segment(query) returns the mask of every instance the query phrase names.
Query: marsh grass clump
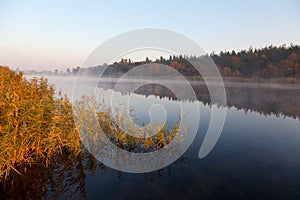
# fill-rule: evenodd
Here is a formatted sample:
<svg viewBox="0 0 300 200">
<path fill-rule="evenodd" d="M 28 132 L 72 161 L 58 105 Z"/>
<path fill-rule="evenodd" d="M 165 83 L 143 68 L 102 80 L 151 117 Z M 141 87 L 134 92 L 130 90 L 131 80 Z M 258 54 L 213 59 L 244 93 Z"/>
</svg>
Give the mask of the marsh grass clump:
<svg viewBox="0 0 300 200">
<path fill-rule="evenodd" d="M 184 124 L 180 124 L 182 120 L 180 118 L 173 124 L 167 128 L 167 125 L 161 122 L 152 122 L 145 126 L 136 126 L 136 116 L 132 108 L 128 116 L 126 109 L 122 105 L 114 107 L 108 107 L 104 104 L 98 105 L 93 97 L 85 96 L 74 105 L 77 128 L 83 133 L 82 136 L 86 142 L 84 143 L 91 147 L 93 145 L 93 141 L 98 139 L 95 133 L 99 132 L 103 132 L 108 139 L 117 146 L 123 149 L 131 152 L 142 153 L 155 151 L 164 147 L 170 143 L 174 139 L 176 139 L 173 144 L 181 142 L 184 138 L 184 134 L 188 133 L 188 127 Z"/>
<path fill-rule="evenodd" d="M 154 151 L 162 148 L 167 145 L 175 138 L 182 138 L 183 134 L 187 133 L 187 127 L 180 128 L 180 120 L 176 121 L 173 126 L 173 127 L 168 129 L 165 124 L 158 122 L 154 123 L 154 121 L 147 126 L 137 128 L 135 125 L 135 119 L 130 119 L 126 116 L 125 111 L 122 111 L 118 108 L 102 108 L 102 110 L 97 113 L 98 120 L 101 127 L 104 130 L 105 134 L 115 145 L 131 152 L 141 153 Z M 115 109 L 114 113 L 111 109 Z M 134 114 L 130 115 L 134 117 Z M 131 135 L 127 133 L 132 133 Z M 152 135 L 154 136 L 147 136 Z M 115 115 L 112 114 L 115 113 Z"/>
<path fill-rule="evenodd" d="M 45 165 L 48 165 L 53 154 L 68 150 L 76 155 L 80 150 L 80 139 L 73 122 L 72 117 L 72 106 L 66 97 L 60 96 L 57 98 L 54 97 L 54 87 L 48 83 L 46 79 L 42 78 L 35 78 L 29 81 L 25 79 L 21 73 L 16 73 L 5 67 L 0 67 L 0 181 L 8 176 L 11 169 L 15 172 L 19 173 L 17 169 L 21 166 L 24 167 L 33 165 L 34 163 L 43 161 Z"/>
<path fill-rule="evenodd" d="M 56 164 L 56 160 L 61 157 L 69 156 L 70 159 L 74 159 L 82 154 L 85 150 L 82 141 L 86 139 L 81 137 L 78 131 L 84 129 L 88 134 L 93 135 L 97 129 L 94 125 L 100 126 L 109 140 L 119 147 L 132 152 L 148 152 L 163 148 L 167 145 L 176 137 L 180 143 L 183 134 L 187 132 L 186 127 L 181 129 L 179 119 L 172 128 L 167 129 L 166 125 L 158 123 L 151 123 L 145 128 L 136 128 L 133 121 L 128 118 L 120 108 L 113 108 L 115 112 L 111 112 L 111 108 L 101 107 L 95 103 L 91 97 L 85 96 L 76 104 L 72 105 L 66 96 L 62 96 L 61 94 L 55 95 L 54 87 L 48 83 L 47 79 L 41 78 L 35 78 L 30 80 L 26 80 L 21 73 L 15 73 L 8 68 L 0 66 L 0 183 L 7 180 L 16 180 L 16 178 L 11 179 L 11 177 L 21 176 L 26 178 L 26 171 L 31 170 L 35 166 L 42 166 L 37 169 L 45 169 Z M 126 130 L 121 129 L 120 124 L 126 124 Z M 133 133 L 136 137 L 126 134 L 129 132 Z M 154 135 L 150 137 L 139 137 L 145 135 Z M 73 119 L 73 111 L 76 113 Z"/>
</svg>

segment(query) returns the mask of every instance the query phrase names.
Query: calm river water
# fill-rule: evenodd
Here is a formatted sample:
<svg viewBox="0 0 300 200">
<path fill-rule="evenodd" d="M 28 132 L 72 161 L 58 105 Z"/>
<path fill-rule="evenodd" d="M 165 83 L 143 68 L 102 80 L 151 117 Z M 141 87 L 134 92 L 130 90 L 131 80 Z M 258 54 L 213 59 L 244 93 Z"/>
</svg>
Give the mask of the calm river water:
<svg viewBox="0 0 300 200">
<path fill-rule="evenodd" d="M 96 160 L 87 152 L 82 153 L 81 157 L 74 160 L 58 160 L 57 165 L 46 177 L 43 183 L 38 182 L 13 191 L 8 191 L 6 195 L 13 197 L 23 194 L 38 198 L 79 199 L 205 199 L 300 199 L 300 193 L 300 91 L 300 87 L 280 87 L 265 85 L 237 84 L 226 87 L 227 105 L 223 106 L 210 105 L 210 100 L 207 94 L 205 86 L 194 84 L 194 89 L 199 101 L 190 101 L 189 99 L 178 101 L 171 91 L 158 85 L 147 85 L 137 90 L 135 94 L 126 94 L 111 90 L 113 83 L 101 84 L 98 89 L 104 98 L 113 93 L 117 94 L 119 100 L 131 98 L 129 103 L 134 109 L 138 118 L 145 123 L 149 122 L 148 109 L 154 104 L 161 104 L 165 109 L 168 117 L 167 122 L 175 121 L 180 113 L 180 104 L 192 107 L 196 105 L 200 108 L 200 115 L 199 128 L 195 139 L 187 151 L 177 160 L 172 164 L 160 170 L 148 173 L 137 174 L 118 171 L 104 165 Z M 221 110 L 227 109 L 225 123 L 220 138 L 210 153 L 205 157 L 201 159 L 197 156 L 207 130 L 211 115 L 211 109 L 214 107 Z M 49 77 L 49 81 L 65 94 L 72 98 L 74 77 Z M 94 78 L 87 78 L 86 84 L 95 87 Z M 41 187 L 43 192 L 38 193 Z"/>
</svg>

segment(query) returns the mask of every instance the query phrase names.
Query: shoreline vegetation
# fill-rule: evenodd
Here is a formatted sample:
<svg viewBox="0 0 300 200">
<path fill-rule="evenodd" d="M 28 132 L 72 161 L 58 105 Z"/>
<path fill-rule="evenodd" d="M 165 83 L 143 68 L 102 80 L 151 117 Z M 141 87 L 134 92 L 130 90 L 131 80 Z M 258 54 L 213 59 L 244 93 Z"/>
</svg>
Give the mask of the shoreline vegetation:
<svg viewBox="0 0 300 200">
<path fill-rule="evenodd" d="M 147 59 L 141 62 L 132 62 L 127 58 L 109 65 L 103 65 L 82 69 L 78 67 L 72 70 L 68 69 L 66 73 L 59 73 L 57 69 L 52 73 L 27 71 L 23 72 L 13 71 L 7 67 L 0 67 L 0 183 L 5 185 L 11 176 L 25 176 L 26 170 L 33 167 L 38 163 L 46 168 L 52 164 L 57 157 L 64 156 L 76 157 L 81 154 L 84 149 L 79 133 L 80 127 L 76 127 L 74 120 L 84 119 L 96 110 L 86 97 L 73 106 L 68 98 L 60 94 L 56 95 L 54 87 L 43 76 L 53 75 L 58 76 L 73 76 L 80 75 L 95 79 L 104 66 L 108 68 L 103 75 L 109 79 L 118 79 L 124 74 L 136 66 L 144 64 L 150 65 L 142 75 L 136 78 L 146 81 L 151 76 L 153 71 L 158 71 L 157 64 L 165 64 L 178 71 L 192 83 L 200 84 L 204 83 L 196 70 L 185 60 L 186 56 L 178 55 L 166 59 L 162 57 L 154 61 Z M 201 60 L 211 58 L 216 64 L 224 81 L 226 87 L 249 87 L 254 84 L 261 87 L 286 89 L 299 89 L 300 83 L 300 46 L 294 45 L 287 47 L 283 45 L 279 47 L 270 46 L 265 48 L 244 50 L 239 52 L 222 52 L 218 54 L 205 55 L 199 57 L 191 56 L 187 58 L 201 64 Z M 114 143 L 120 147 L 135 151 L 144 152 L 162 148 L 181 132 L 186 132 L 186 130 L 179 130 L 177 121 L 170 130 L 163 127 L 157 135 L 153 137 L 141 139 L 127 136 L 118 126 L 110 110 L 105 108 L 97 113 L 97 121 L 104 129 L 108 138 Z M 156 78 L 162 81 L 175 80 L 165 74 Z M 26 79 L 24 75 L 29 76 L 40 76 L 32 79 Z M 74 119 L 73 110 L 81 114 Z M 209 81 L 215 81 L 215 77 L 208 77 Z M 201 65 L 203 71 L 207 66 Z M 149 127 L 160 126 L 154 124 Z"/>
<path fill-rule="evenodd" d="M 146 77 L 149 75 L 158 75 L 152 72 L 158 72 L 160 64 L 168 66 L 176 70 L 188 79 L 195 80 L 195 76 L 198 81 L 200 76 L 194 65 L 198 67 L 203 71 L 207 70 L 212 63 L 217 67 L 223 79 L 230 81 L 243 82 L 270 82 L 268 81 L 279 83 L 300 83 L 300 46 L 291 44 L 290 46 L 284 45 L 278 46 L 268 46 L 258 49 L 250 47 L 246 50 L 242 50 L 238 52 L 232 51 L 222 51 L 218 54 L 213 53 L 199 56 L 193 55 L 174 55 L 167 58 L 161 57 L 151 61 L 148 57 L 143 61 L 132 62 L 130 58 L 121 58 L 120 61 L 109 64 L 105 63 L 97 66 L 92 66 L 81 68 L 78 66 L 72 69 L 67 68 L 65 72 L 57 69 L 54 72 L 45 70 L 40 72 L 32 70 L 25 71 L 25 74 L 53 76 L 75 76 L 79 74 L 84 76 L 97 77 L 103 72 L 103 76 L 119 78 L 121 76 L 137 66 L 144 65 L 149 65 L 144 69 L 142 74 Z M 167 74 L 167 71 L 163 72 L 159 74 Z M 104 72 L 102 71 L 106 68 Z"/>
<path fill-rule="evenodd" d="M 23 175 L 17 170 L 20 168 L 26 169 L 38 162 L 43 162 L 47 167 L 53 156 L 67 151 L 77 156 L 80 151 L 80 139 L 72 119 L 72 106 L 67 97 L 65 96 L 54 97 L 54 87 L 48 83 L 46 79 L 42 78 L 36 78 L 29 81 L 23 78 L 22 73 L 16 73 L 5 67 L 0 67 L 0 153 L 0 182 L 8 178 L 11 172 L 14 172 Z"/>
<path fill-rule="evenodd" d="M 223 82 L 226 83 L 226 82 L 231 83 L 268 83 L 273 84 L 271 83 L 286 84 L 300 84 L 300 79 L 291 77 L 283 77 L 271 78 L 251 77 L 222 77 Z M 197 76 L 188 76 L 183 78 L 185 79 L 176 79 L 174 80 L 174 77 L 168 76 L 141 76 L 137 77 L 131 77 L 126 79 L 133 80 L 168 80 L 176 81 L 185 80 L 199 82 L 204 82 L 204 81 L 201 77 Z M 73 77 L 75 78 L 77 76 L 63 74 L 63 75 L 48 74 L 38 73 L 34 73 L 28 72 L 30 73 L 24 73 L 25 76 L 34 77 Z M 117 82 L 122 75 L 122 74 L 119 75 L 104 76 L 103 75 L 102 80 L 107 81 Z M 88 78 L 93 78 L 98 79 L 99 77 L 83 75 L 77 77 Z M 207 80 L 213 81 L 219 78 L 212 77 L 208 77 Z M 101 79 L 98 80 L 101 81 Z"/>
<path fill-rule="evenodd" d="M 60 157 L 67 157 L 74 159 L 82 154 L 85 150 L 78 130 L 84 130 L 88 134 L 94 134 L 95 127 L 85 125 L 94 121 L 95 116 L 94 113 L 97 109 L 97 117 L 96 122 L 102 129 L 109 140 L 124 149 L 144 152 L 162 148 L 170 142 L 175 137 L 180 137 L 182 133 L 186 133 L 186 130 L 180 130 L 178 126 L 180 122 L 176 122 L 172 128 L 168 129 L 162 124 L 149 124 L 150 129 L 144 130 L 135 130 L 133 125 L 130 121 L 126 120 L 123 112 L 117 111 L 121 115 L 115 116 L 110 109 L 101 108 L 92 101 L 91 97 L 83 96 L 80 101 L 72 105 L 67 97 L 60 94 L 56 97 L 54 86 L 48 83 L 47 79 L 43 78 L 34 78 L 30 80 L 25 79 L 22 73 L 13 72 L 9 68 L 0 66 L 0 174 L 0 186 L 8 185 L 13 187 L 16 176 L 26 177 L 26 171 L 33 168 L 37 165 L 42 165 L 46 169 L 50 166 L 55 165 L 55 160 Z M 156 132 L 153 137 L 141 138 L 129 136 L 118 125 L 116 119 L 127 124 L 128 131 L 134 134 L 149 132 Z M 163 127 L 156 131 L 155 127 Z M 74 111 L 77 115 L 72 115 Z"/>
</svg>

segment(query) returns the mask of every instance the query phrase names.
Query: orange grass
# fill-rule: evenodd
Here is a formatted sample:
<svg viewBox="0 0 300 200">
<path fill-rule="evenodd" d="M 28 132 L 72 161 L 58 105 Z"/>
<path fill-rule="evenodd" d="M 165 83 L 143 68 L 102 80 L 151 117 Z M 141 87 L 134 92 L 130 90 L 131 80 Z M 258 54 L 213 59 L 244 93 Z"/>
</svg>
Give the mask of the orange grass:
<svg viewBox="0 0 300 200">
<path fill-rule="evenodd" d="M 89 119 L 94 118 L 93 112 L 100 107 L 92 102 L 92 98 L 85 96 L 73 107 L 67 97 L 59 95 L 55 97 L 54 87 L 47 82 L 47 79 L 41 78 L 36 78 L 29 81 L 25 79 L 21 73 L 15 73 L 8 68 L 0 66 L 0 181 L 7 178 L 11 170 L 21 175 L 18 170 L 21 166 L 22 171 L 26 171 L 26 167 L 41 162 L 47 167 L 51 161 L 54 155 L 61 155 L 65 150 L 70 153 L 73 157 L 78 155 L 83 149 L 73 118 L 73 108 L 78 113 L 77 120 L 89 123 Z M 188 132 L 179 128 L 179 121 L 175 123 L 172 129 L 167 130 L 165 125 L 153 123 L 149 125 L 147 129 L 136 129 L 133 125 L 118 108 L 114 108 L 118 116 L 113 116 L 111 109 L 102 107 L 97 113 L 97 117 L 96 121 L 102 128 L 109 139 L 118 146 L 130 151 L 137 151 L 135 150 L 147 151 L 156 150 L 162 148 L 169 143 L 175 137 L 182 137 L 182 133 Z M 144 138 L 129 136 L 126 132 L 133 132 L 137 135 L 156 132 L 154 136 Z M 127 123 L 127 130 L 123 131 L 119 126 L 120 123 Z M 89 131 L 93 132 L 92 126 L 88 126 Z M 163 127 L 157 131 L 156 127 Z"/>
<path fill-rule="evenodd" d="M 72 107 L 68 99 L 65 97 L 54 98 L 54 90 L 53 86 L 48 84 L 47 80 L 43 78 L 27 81 L 22 75 L 22 73 L 16 73 L 10 70 L 6 67 L 0 67 L 0 180 L 4 177 L 8 176 L 10 171 L 13 170 L 17 172 L 16 168 L 20 165 L 30 165 L 41 160 L 43 160 L 47 166 L 51 158 L 52 154 L 59 152 L 64 148 L 76 154 L 80 151 L 80 139 L 73 122 L 72 117 Z"/>
</svg>

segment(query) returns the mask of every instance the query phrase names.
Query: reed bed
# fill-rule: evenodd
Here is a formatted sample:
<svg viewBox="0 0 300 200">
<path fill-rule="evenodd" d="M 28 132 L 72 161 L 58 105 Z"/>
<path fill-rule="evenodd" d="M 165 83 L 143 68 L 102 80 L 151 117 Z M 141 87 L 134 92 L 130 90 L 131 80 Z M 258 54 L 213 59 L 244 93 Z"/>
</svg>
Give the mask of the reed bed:
<svg viewBox="0 0 300 200">
<path fill-rule="evenodd" d="M 72 117 L 72 106 L 67 98 L 62 96 L 58 98 L 54 98 L 54 87 L 48 83 L 46 79 L 42 78 L 38 79 L 36 78 L 29 81 L 25 79 L 21 73 L 16 73 L 5 67 L 0 67 L 0 180 L 7 177 L 11 170 L 19 173 L 17 169 L 20 166 L 25 167 L 41 161 L 48 165 L 54 153 L 61 152 L 64 148 L 77 155 L 80 150 L 80 139 L 73 122 Z"/>
<path fill-rule="evenodd" d="M 73 109 L 79 114 L 74 118 L 80 121 L 89 122 L 91 117 L 95 118 L 94 112 L 90 112 L 97 110 L 96 120 L 104 131 L 107 137 L 118 146 L 129 151 L 138 152 L 144 152 L 153 151 L 162 148 L 167 145 L 176 137 L 181 137 L 188 130 L 179 128 L 179 119 L 171 129 L 167 129 L 165 125 L 156 123 L 150 124 L 147 129 L 136 129 L 132 121 L 126 118 L 125 112 L 121 112 L 120 108 L 115 108 L 115 116 L 110 108 L 100 107 L 92 102 L 92 97 L 83 97 L 74 107 L 70 102 L 66 96 L 59 95 L 55 95 L 54 87 L 48 83 L 47 79 L 41 78 L 35 78 L 31 80 L 26 80 L 21 73 L 15 73 L 8 68 L 0 66 L 0 182 L 7 179 L 10 173 L 22 175 L 26 172 L 26 168 L 31 167 L 38 163 L 48 167 L 50 162 L 54 164 L 56 157 L 66 153 L 73 159 L 81 154 L 84 149 L 77 128 L 81 128 L 79 123 L 75 125 L 73 117 Z M 134 132 L 136 136 L 145 135 L 155 132 L 154 136 L 141 138 L 130 136 L 125 132 Z M 126 123 L 126 131 L 119 127 L 120 123 Z M 157 131 L 156 127 L 163 127 Z M 95 131 L 90 128 L 89 132 Z"/>
<path fill-rule="evenodd" d="M 151 122 L 147 124 L 144 122 L 138 123 L 142 125 L 140 127 L 135 123 L 142 120 L 136 118 L 135 110 L 131 108 L 128 114 L 127 111 L 128 107 L 120 105 L 115 107 L 108 107 L 104 104 L 98 104 L 93 96 L 83 96 L 80 100 L 76 102 L 74 108 L 76 124 L 78 129 L 82 133 L 81 136 L 85 144 L 92 148 L 99 149 L 102 141 L 103 142 L 102 146 L 105 150 L 106 143 L 98 133 L 103 132 L 106 138 L 119 147 L 130 152 L 143 153 L 159 150 L 169 144 L 173 141 L 172 145 L 176 145 L 184 140 L 184 134 L 188 134 L 188 127 L 185 123 L 180 124 L 182 120 L 180 116 L 173 124 L 160 122 Z M 184 119 L 187 116 L 183 116 Z"/>
<path fill-rule="evenodd" d="M 105 134 L 115 145 L 131 152 L 149 152 L 157 150 L 162 148 L 167 145 L 175 138 L 179 139 L 178 142 L 181 142 L 181 138 L 183 138 L 183 134 L 187 134 L 187 126 L 180 127 L 180 118 L 174 123 L 173 127 L 168 129 L 165 124 L 158 122 L 151 122 L 146 126 L 136 127 L 135 125 L 134 110 L 130 117 L 131 119 L 126 115 L 124 110 L 120 110 L 117 106 L 116 108 L 102 108 L 100 112 L 97 112 L 98 121 L 101 127 Z M 151 133 L 155 133 L 153 137 Z M 131 135 L 127 133 L 132 133 Z M 111 110 L 114 109 L 114 112 Z M 124 124 L 121 126 L 119 125 Z"/>
</svg>

